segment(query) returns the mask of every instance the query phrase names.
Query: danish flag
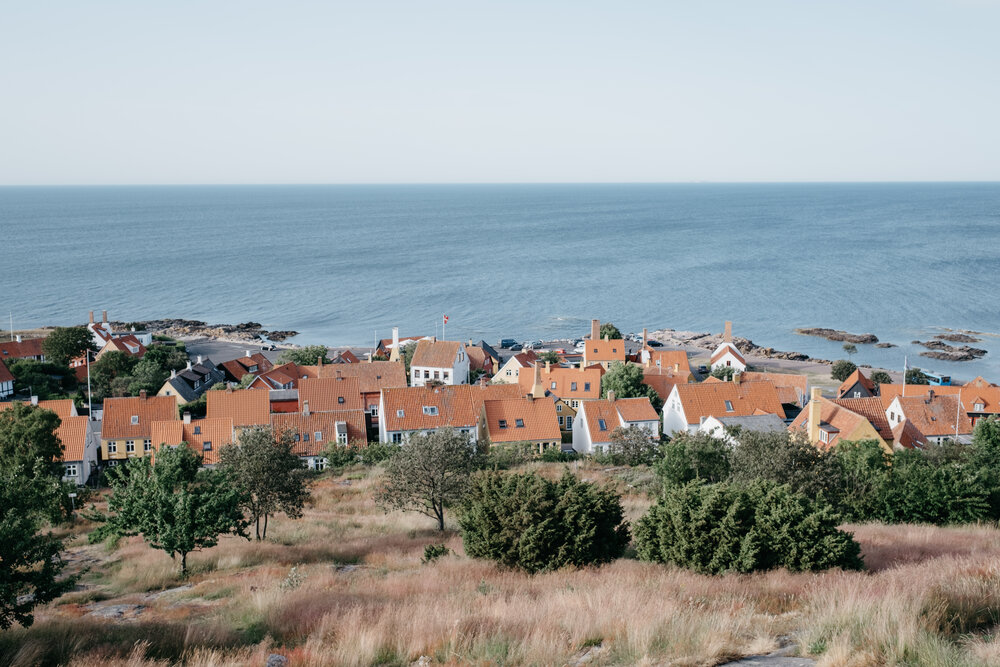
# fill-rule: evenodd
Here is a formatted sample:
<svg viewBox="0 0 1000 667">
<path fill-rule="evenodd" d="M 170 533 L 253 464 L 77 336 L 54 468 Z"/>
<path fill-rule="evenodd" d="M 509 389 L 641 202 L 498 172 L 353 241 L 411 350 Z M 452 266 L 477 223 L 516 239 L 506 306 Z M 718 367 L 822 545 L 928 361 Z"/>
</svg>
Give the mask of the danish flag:
<svg viewBox="0 0 1000 667">
<path fill-rule="evenodd" d="M 443 323 L 446 324 L 448 323 L 449 319 L 450 318 L 446 315 L 443 315 Z"/>
</svg>

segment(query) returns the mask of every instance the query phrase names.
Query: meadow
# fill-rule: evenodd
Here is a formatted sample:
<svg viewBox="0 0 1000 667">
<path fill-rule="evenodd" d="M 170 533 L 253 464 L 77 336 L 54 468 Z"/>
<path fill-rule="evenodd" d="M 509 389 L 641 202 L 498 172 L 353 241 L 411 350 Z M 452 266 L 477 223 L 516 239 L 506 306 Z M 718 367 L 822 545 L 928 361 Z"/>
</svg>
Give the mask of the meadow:
<svg viewBox="0 0 1000 667">
<path fill-rule="evenodd" d="M 862 546 L 866 572 L 791 573 L 781 570 L 749 575 L 708 576 L 625 557 L 606 566 L 529 575 L 465 557 L 452 513 L 444 535 L 422 514 L 385 513 L 373 503 L 380 470 L 360 468 L 319 476 L 302 520 L 273 519 L 264 543 L 227 536 L 215 547 L 189 556 L 190 576 L 181 578 L 173 561 L 138 538 L 88 545 L 85 534 L 94 527 L 81 518 L 66 530 L 72 571 L 85 571 L 76 590 L 37 610 L 34 626 L 0 632 L 0 665 L 264 665 L 270 653 L 284 655 L 291 665 L 507 664 L 512 665 L 712 665 L 790 645 L 826 666 L 1000 664 L 1000 530 L 994 525 L 951 527 L 867 524 L 845 526 Z M 631 521 L 641 516 L 650 505 L 655 476 L 644 469 L 606 468 L 582 461 L 570 465 L 581 477 L 617 486 Z M 426 545 L 443 543 L 453 552 L 431 562 L 422 562 Z M 526 467 L 556 478 L 565 464 L 532 463 Z"/>
</svg>

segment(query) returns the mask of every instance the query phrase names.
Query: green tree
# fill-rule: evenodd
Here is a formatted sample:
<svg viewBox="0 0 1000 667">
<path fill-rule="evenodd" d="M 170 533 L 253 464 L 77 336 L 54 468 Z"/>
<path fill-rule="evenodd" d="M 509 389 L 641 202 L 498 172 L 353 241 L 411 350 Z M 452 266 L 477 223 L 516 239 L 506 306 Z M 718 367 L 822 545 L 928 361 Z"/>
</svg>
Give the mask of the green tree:
<svg viewBox="0 0 1000 667">
<path fill-rule="evenodd" d="M 610 436 L 609 453 L 622 464 L 631 466 L 646 465 L 652 465 L 660 456 L 660 446 L 658 440 L 652 437 L 648 431 L 637 426 L 631 426 L 627 428 L 617 427 Z"/>
<path fill-rule="evenodd" d="M 155 344 L 148 348 L 143 358 L 143 361 L 148 361 L 153 363 L 168 374 L 171 370 L 178 371 L 185 369 L 189 358 L 186 347 L 183 343 L 179 342 L 171 345 L 159 344 Z"/>
<path fill-rule="evenodd" d="M 135 358 L 123 352 L 115 350 L 104 353 L 91 367 L 91 391 L 95 400 L 102 400 L 109 397 L 126 395 L 131 379 L 131 374 L 137 362 Z"/>
<path fill-rule="evenodd" d="M 987 493 L 991 516 L 995 519 L 1000 519 L 1000 420 L 994 417 L 980 419 L 974 428 L 973 437 L 968 456 L 970 468 L 977 476 L 980 482 Z"/>
<path fill-rule="evenodd" d="M 731 472 L 730 481 L 743 484 L 749 484 L 759 480 L 766 480 L 790 486 L 793 491 L 801 492 L 810 497 L 822 495 L 832 501 L 839 487 L 837 469 L 829 455 L 819 450 L 800 436 L 784 432 L 757 432 L 744 430 L 734 435 L 736 442 L 729 454 Z"/>
<path fill-rule="evenodd" d="M 67 367 L 48 362 L 44 362 L 28 359 L 19 359 L 8 363 L 8 368 L 15 379 L 14 387 L 16 392 L 36 396 L 42 400 L 65 397 L 75 390 L 78 383 L 72 371 Z"/>
<path fill-rule="evenodd" d="M 391 509 L 419 512 L 436 520 L 439 530 L 444 531 L 444 510 L 462 499 L 468 488 L 471 474 L 477 467 L 479 457 L 466 436 L 449 428 L 440 430 L 429 434 L 412 436 L 388 462 L 382 486 L 377 496 L 377 502 L 387 511 Z"/>
<path fill-rule="evenodd" d="M 157 452 L 155 467 L 149 457 L 129 459 L 125 465 L 112 468 L 108 475 L 112 491 L 108 499 L 108 524 L 111 532 L 118 535 L 141 535 L 151 547 L 165 551 L 175 560 L 179 557 L 181 575 L 187 574 L 187 557 L 189 553 L 216 545 L 221 534 L 233 534 L 246 537 L 247 522 L 244 516 L 242 491 L 224 471 L 200 469 L 201 459 L 185 445 L 174 448 L 162 447 Z"/>
<path fill-rule="evenodd" d="M 606 337 L 610 339 L 622 339 L 623 337 L 619 329 L 613 324 L 609 322 L 605 322 L 600 327 L 599 334 L 602 339 Z"/>
<path fill-rule="evenodd" d="M 885 371 L 881 370 L 877 370 L 872 372 L 869 378 L 875 387 L 877 393 L 882 384 L 892 384 L 892 377 Z"/>
<path fill-rule="evenodd" d="M 858 352 L 857 346 L 854 344 L 849 342 L 845 342 L 841 348 L 848 354 L 849 358 L 852 358 L 854 354 Z"/>
<path fill-rule="evenodd" d="M 538 355 L 538 359 L 541 364 L 549 363 L 554 366 L 558 365 L 561 361 L 559 356 L 556 352 L 551 350 L 547 350 Z"/>
<path fill-rule="evenodd" d="M 415 353 L 417 347 L 416 343 L 412 343 L 403 347 L 400 357 L 404 364 L 405 371 L 407 378 L 409 378 L 412 359 Z"/>
<path fill-rule="evenodd" d="M 129 395 L 138 395 L 140 391 L 144 390 L 151 395 L 159 391 L 169 376 L 168 371 L 159 366 L 155 361 L 148 359 L 144 356 L 134 367 L 130 376 L 132 380 L 129 382 L 128 391 Z"/>
<path fill-rule="evenodd" d="M 904 384 L 921 385 L 929 385 L 929 378 L 924 374 L 920 368 L 914 367 L 906 370 Z"/>
<path fill-rule="evenodd" d="M 835 380 L 842 382 L 848 378 L 857 368 L 855 364 L 847 360 L 838 360 L 831 365 L 831 377 Z"/>
<path fill-rule="evenodd" d="M 944 461 L 936 462 L 918 450 L 903 450 L 895 453 L 883 503 L 884 511 L 881 520 L 891 523 L 926 523 L 943 524 L 975 522 L 987 518 L 990 514 L 989 491 L 984 486 L 981 479 L 967 466 Z"/>
<path fill-rule="evenodd" d="M 731 381 L 737 369 L 733 367 L 720 365 L 712 368 L 710 375 L 711 377 L 728 382 Z"/>
<path fill-rule="evenodd" d="M 650 386 L 643 383 L 643 370 L 641 366 L 633 364 L 627 364 L 618 361 L 612 362 L 608 370 L 601 379 L 601 394 L 605 399 L 610 391 L 614 391 L 616 398 L 648 398 L 658 412 L 662 407 L 662 401 L 654 389 Z"/>
<path fill-rule="evenodd" d="M 282 364 L 287 363 L 293 363 L 300 365 L 312 366 L 317 364 L 321 357 L 324 363 L 328 363 L 328 348 L 323 345 L 312 345 L 300 348 L 283 350 L 278 357 L 278 362 Z"/>
<path fill-rule="evenodd" d="M 0 630 L 8 629 L 14 622 L 26 627 L 34 622 L 32 611 L 35 606 L 47 603 L 73 587 L 76 578 L 60 576 L 65 564 L 61 556 L 62 542 L 50 533 L 41 533 L 44 517 L 44 508 L 56 504 L 61 493 L 59 484 L 48 472 L 48 466 L 40 459 L 0 465 Z"/>
<path fill-rule="evenodd" d="M 14 403 L 8 409 L 0 410 L 0 467 L 5 468 L 23 465 L 28 469 L 33 469 L 33 463 L 37 458 L 53 478 L 59 479 L 58 462 L 62 460 L 64 447 L 56 432 L 62 421 L 54 412 L 30 404 Z"/>
<path fill-rule="evenodd" d="M 220 453 L 221 469 L 229 474 L 230 478 L 242 491 L 242 505 L 254 526 L 257 540 L 265 539 L 270 516 L 280 512 L 292 519 L 301 518 L 305 502 L 310 498 L 308 472 L 300 458 L 292 452 L 294 443 L 289 433 L 276 434 L 270 426 L 242 430 L 236 444 L 222 449 Z"/>
<path fill-rule="evenodd" d="M 889 482 L 891 458 L 877 441 L 866 440 L 862 441 L 839 443 L 832 452 L 833 459 L 838 469 L 840 488 L 838 495 L 841 512 L 847 520 L 860 521 L 880 520 L 883 516 L 886 487 Z"/>
<path fill-rule="evenodd" d="M 724 440 L 702 433 L 691 434 L 682 432 L 663 446 L 662 459 L 657 463 L 656 470 L 664 486 L 681 486 L 695 480 L 701 480 L 707 482 L 723 482 L 730 476 L 729 447 Z"/>
<path fill-rule="evenodd" d="M 42 347 L 46 360 L 60 366 L 67 366 L 70 360 L 80 355 L 85 351 L 96 351 L 91 332 L 85 327 L 58 327 L 42 341 Z"/>
<path fill-rule="evenodd" d="M 580 481 L 567 470 L 557 484 L 533 474 L 506 474 L 495 471 L 481 473 L 475 477 L 467 500 L 463 505 L 459 520 L 466 552 L 470 557 L 494 560 L 507 567 L 515 567 L 530 572 L 553 570 L 567 565 L 580 566 L 607 562 L 622 555 L 629 541 L 629 534 L 619 496 L 609 489 Z"/>
</svg>

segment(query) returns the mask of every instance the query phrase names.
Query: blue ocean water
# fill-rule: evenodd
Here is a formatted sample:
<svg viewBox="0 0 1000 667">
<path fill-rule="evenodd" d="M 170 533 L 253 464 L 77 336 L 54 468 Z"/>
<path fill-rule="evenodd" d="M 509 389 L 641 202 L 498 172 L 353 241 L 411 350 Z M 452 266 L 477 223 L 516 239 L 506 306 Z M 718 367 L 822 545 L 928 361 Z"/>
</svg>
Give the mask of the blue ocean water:
<svg viewBox="0 0 1000 667">
<path fill-rule="evenodd" d="M 87 310 L 108 309 L 114 319 L 191 318 L 217 322 L 259 321 L 267 327 L 302 331 L 295 342 L 364 345 L 400 326 L 403 335 L 434 334 L 443 314 L 449 314 L 448 338 L 550 338 L 583 335 L 592 316 L 615 322 L 624 332 L 657 327 L 718 332 L 724 319 L 733 319 L 735 332 L 762 344 L 828 358 L 843 357 L 838 343 L 793 334 L 795 327 L 824 326 L 874 334 L 901 347 L 887 351 L 863 345 L 854 361 L 901 368 L 904 353 L 923 367 L 966 378 L 983 372 L 1000 380 L 1000 294 L 994 282 L 1000 269 L 1000 184 L 794 184 L 582 185 L 18 187 L 0 188 L 0 228 L 6 244 L 0 263 L 0 313 L 13 312 L 16 327 L 85 322 Z M 940 332 L 943 327 L 989 333 L 978 346 L 991 350 L 984 360 L 959 364 L 920 359 L 910 341 Z"/>
</svg>

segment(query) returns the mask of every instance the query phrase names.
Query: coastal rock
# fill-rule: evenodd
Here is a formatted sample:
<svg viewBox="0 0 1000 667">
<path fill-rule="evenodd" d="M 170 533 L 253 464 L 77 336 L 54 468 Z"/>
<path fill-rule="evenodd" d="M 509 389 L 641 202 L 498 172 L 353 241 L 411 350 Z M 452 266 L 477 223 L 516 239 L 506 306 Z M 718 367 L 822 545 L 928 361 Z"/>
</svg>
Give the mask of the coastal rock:
<svg viewBox="0 0 1000 667">
<path fill-rule="evenodd" d="M 874 348 L 875 347 L 878 348 L 894 348 L 898 346 L 894 344 L 887 342 L 882 342 L 875 344 Z"/>
<path fill-rule="evenodd" d="M 844 331 L 825 328 L 800 328 L 795 330 L 797 334 L 821 337 L 834 341 L 840 341 L 859 344 L 870 344 L 879 342 L 878 337 L 871 333 L 859 334 L 852 334 Z"/>
<path fill-rule="evenodd" d="M 950 361 L 970 361 L 981 358 L 987 354 L 987 350 L 983 349 L 966 346 L 956 347 L 949 345 L 939 340 L 933 340 L 929 341 L 913 341 L 913 343 L 926 347 L 930 351 L 921 352 L 920 356 L 936 359 Z"/>
<path fill-rule="evenodd" d="M 944 341 L 964 343 L 969 343 L 980 342 L 981 339 L 962 333 L 951 333 L 947 334 L 939 334 L 934 336 L 934 339 Z"/>
<path fill-rule="evenodd" d="M 147 331 L 151 333 L 175 338 L 194 337 L 203 337 L 227 339 L 250 342 L 258 341 L 264 338 L 277 342 L 281 342 L 299 333 L 289 330 L 270 332 L 264 329 L 260 323 L 251 321 L 237 324 L 208 324 L 204 321 L 180 319 L 161 319 L 126 323 L 120 322 L 110 322 L 114 330 L 126 331 L 131 329 Z"/>
</svg>

